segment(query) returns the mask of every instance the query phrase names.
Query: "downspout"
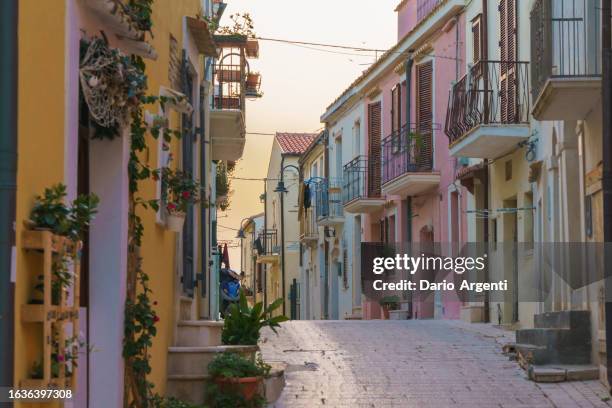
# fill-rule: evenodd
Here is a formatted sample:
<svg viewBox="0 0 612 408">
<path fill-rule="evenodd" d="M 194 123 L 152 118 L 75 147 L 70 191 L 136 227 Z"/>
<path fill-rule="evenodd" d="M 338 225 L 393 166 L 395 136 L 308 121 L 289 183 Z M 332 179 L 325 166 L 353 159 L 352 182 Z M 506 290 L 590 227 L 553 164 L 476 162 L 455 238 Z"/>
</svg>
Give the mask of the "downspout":
<svg viewBox="0 0 612 408">
<path fill-rule="evenodd" d="M 603 173 L 602 179 L 604 212 L 603 216 L 604 242 L 604 271 L 609 270 L 612 266 L 612 256 L 606 248 L 612 241 L 612 113 L 612 35 L 610 1 L 602 1 L 602 28 L 601 32 L 602 38 L 602 109 Z M 606 360 L 608 391 L 612 385 L 612 281 L 608 276 L 605 280 L 605 322 L 606 344 Z"/>
<path fill-rule="evenodd" d="M 0 184 L 0 259 L 2 271 L 0 278 L 0 334 L 0 348 L 2 355 L 0 366 L 0 385 L 11 387 L 14 383 L 14 280 L 12 274 L 12 253 L 15 243 L 16 168 L 17 164 L 17 133 L 18 129 L 17 120 L 18 98 L 18 0 L 0 1 Z"/>
<path fill-rule="evenodd" d="M 325 304 L 324 313 L 324 319 L 329 319 L 329 313 L 330 307 L 329 303 L 330 297 L 330 272 L 329 249 L 329 244 L 326 238 L 329 227 L 325 226 L 324 229 L 324 254 L 325 258 L 324 269 L 325 284 L 324 291 L 324 300 Z M 324 177 L 327 182 L 327 187 L 329 192 L 329 150 L 329 140 L 327 131 L 326 130 L 323 136 L 324 154 Z M 329 214 L 329 208 L 328 206 L 326 213 Z M 329 205 L 329 203 L 325 203 L 322 205 Z M 327 198 L 329 199 L 329 194 L 327 194 Z"/>
<path fill-rule="evenodd" d="M 414 51 L 410 50 L 405 64 L 406 96 L 406 125 L 409 129 L 410 125 L 412 108 L 411 104 L 412 88 L 412 70 L 414 62 L 413 57 L 413 52 Z M 408 242 L 412 242 L 412 197 L 408 195 L 407 200 L 407 212 L 406 210 L 407 218 L 407 232 L 406 237 Z"/>
<path fill-rule="evenodd" d="M 206 158 L 206 146 L 209 142 L 206 140 L 205 111 L 208 93 L 206 86 L 201 85 L 200 90 L 200 171 L 200 182 L 205 187 L 205 191 L 208 191 L 206 180 L 206 169 L 207 165 Z M 201 269 L 199 279 L 201 283 L 201 296 L 206 298 L 207 282 L 208 261 L 207 238 L 207 229 L 206 205 L 200 204 L 200 219 Z M 204 72 L 204 83 L 206 83 L 208 63 Z"/>
<path fill-rule="evenodd" d="M 488 0 L 482 0 L 482 10 L 481 33 L 482 41 L 481 48 L 482 60 L 488 61 Z M 488 211 L 490 202 L 489 198 L 490 190 L 489 185 L 490 181 L 488 159 L 484 159 L 486 180 L 484 190 L 484 208 Z M 484 308 L 483 313 L 485 322 L 490 322 L 490 298 L 489 293 L 485 290 Z M 489 212 L 487 212 L 486 220 L 484 223 L 484 241 L 488 248 L 489 242 L 489 220 L 488 216 Z M 489 84 L 488 79 L 488 70 L 485 70 L 484 83 L 485 93 L 488 93 Z M 488 269 L 485 269 L 485 281 L 489 281 L 489 274 Z M 485 116 L 488 117 L 488 103 L 485 103 Z"/>
<path fill-rule="evenodd" d="M 268 180 L 267 177 L 264 181 L 264 225 L 263 232 L 264 240 L 266 235 L 267 229 L 267 186 Z M 267 307 L 268 303 L 267 302 L 267 264 L 264 263 L 262 266 L 263 270 L 263 297 L 264 307 Z"/>
<path fill-rule="evenodd" d="M 281 269 L 282 291 L 282 299 L 283 297 L 282 309 L 283 315 L 286 315 L 286 293 L 285 270 L 285 248 L 284 225 L 284 193 L 280 191 L 280 210 L 281 232 Z M 280 168 L 281 174 L 280 178 L 283 179 L 284 164 L 285 160 L 285 155 L 281 153 L 281 161 Z"/>
</svg>

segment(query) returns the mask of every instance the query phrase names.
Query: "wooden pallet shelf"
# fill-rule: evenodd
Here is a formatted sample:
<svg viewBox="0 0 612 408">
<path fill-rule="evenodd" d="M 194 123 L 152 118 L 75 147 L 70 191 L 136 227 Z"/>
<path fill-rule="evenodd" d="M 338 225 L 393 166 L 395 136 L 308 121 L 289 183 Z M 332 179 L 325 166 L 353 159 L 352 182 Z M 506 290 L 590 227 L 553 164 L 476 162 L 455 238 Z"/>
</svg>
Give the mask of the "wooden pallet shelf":
<svg viewBox="0 0 612 408">
<path fill-rule="evenodd" d="M 24 304 L 21 308 L 21 321 L 25 323 L 35 323 L 42 324 L 42 342 L 43 346 L 42 361 L 42 379 L 25 378 L 21 382 L 21 388 L 33 389 L 50 388 L 65 389 L 70 388 L 74 390 L 76 386 L 77 366 L 63 359 L 54 363 L 58 368 L 55 373 L 52 372 L 53 364 L 52 359 L 54 354 L 65 355 L 67 342 L 73 338 L 78 338 L 79 333 L 80 275 L 80 243 L 44 230 L 25 230 L 22 236 L 22 248 L 26 250 L 35 250 L 32 256 L 41 256 L 35 254 L 42 253 L 42 266 L 43 300 L 41 304 Z M 70 257 L 72 261 L 73 275 L 70 287 L 71 296 L 67 296 L 67 291 L 62 288 L 59 294 L 59 304 L 52 304 L 53 282 L 56 278 L 53 269 L 54 260 L 62 262 L 64 257 Z M 69 353 L 73 356 L 78 356 L 79 348 L 78 341 L 71 343 Z M 69 369 L 71 375 L 67 376 Z"/>
</svg>

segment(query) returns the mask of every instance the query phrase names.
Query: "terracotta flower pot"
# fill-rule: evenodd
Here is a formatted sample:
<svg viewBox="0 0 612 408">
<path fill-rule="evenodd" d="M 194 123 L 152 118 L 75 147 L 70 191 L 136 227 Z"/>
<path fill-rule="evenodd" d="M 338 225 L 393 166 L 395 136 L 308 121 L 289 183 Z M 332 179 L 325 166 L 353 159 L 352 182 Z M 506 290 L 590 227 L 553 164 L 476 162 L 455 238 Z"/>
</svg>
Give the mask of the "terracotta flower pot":
<svg viewBox="0 0 612 408">
<path fill-rule="evenodd" d="M 247 57 L 252 58 L 258 58 L 259 56 L 259 44 L 257 39 L 253 38 L 252 39 L 248 39 L 246 45 L 246 53 Z"/>
<path fill-rule="evenodd" d="M 226 390 L 237 391 L 241 393 L 245 400 L 249 401 L 253 399 L 257 393 L 259 388 L 259 385 L 262 379 L 261 377 L 228 378 L 224 377 L 221 377 L 214 380 L 217 386 L 222 390 Z"/>
<path fill-rule="evenodd" d="M 181 232 L 185 221 L 185 214 L 180 212 L 171 212 L 173 213 L 167 212 L 166 225 L 169 230 L 176 232 Z"/>
</svg>

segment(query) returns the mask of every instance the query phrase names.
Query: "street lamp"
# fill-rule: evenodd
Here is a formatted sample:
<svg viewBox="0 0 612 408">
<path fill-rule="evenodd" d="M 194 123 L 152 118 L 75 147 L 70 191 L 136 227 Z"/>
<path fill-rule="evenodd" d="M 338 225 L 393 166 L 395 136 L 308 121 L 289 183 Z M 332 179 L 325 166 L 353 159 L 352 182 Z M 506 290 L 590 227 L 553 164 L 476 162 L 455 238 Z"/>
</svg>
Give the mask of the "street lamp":
<svg viewBox="0 0 612 408">
<path fill-rule="evenodd" d="M 242 226 L 244 221 L 246 220 L 250 220 L 252 219 L 248 217 L 243 219 L 240 222 L 238 231 L 236 237 L 238 239 L 245 239 L 246 237 L 243 226 Z"/>
</svg>

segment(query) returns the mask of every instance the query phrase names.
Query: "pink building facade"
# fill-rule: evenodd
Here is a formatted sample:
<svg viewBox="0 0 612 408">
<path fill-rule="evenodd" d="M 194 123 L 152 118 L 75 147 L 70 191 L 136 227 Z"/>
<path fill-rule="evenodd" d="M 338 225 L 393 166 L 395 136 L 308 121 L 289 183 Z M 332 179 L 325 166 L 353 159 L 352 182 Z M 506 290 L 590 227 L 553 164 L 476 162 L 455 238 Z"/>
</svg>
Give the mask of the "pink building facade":
<svg viewBox="0 0 612 408">
<path fill-rule="evenodd" d="M 464 74 L 465 32 L 462 0 L 404 0 L 397 6 L 398 26 L 398 43 L 370 68 L 329 109 L 339 110 L 343 99 L 349 101 L 357 99 L 347 95 L 358 95 L 363 112 L 362 139 L 365 171 L 362 190 L 345 199 L 345 211 L 359 214 L 362 242 L 413 243 L 439 243 L 446 248 L 451 241 L 456 247 L 467 240 L 467 224 L 465 220 L 467 205 L 465 190 L 456 179 L 459 160 L 450 156 L 444 127 L 450 90 L 454 82 Z M 459 319 L 462 304 L 453 292 L 421 293 L 404 294 L 402 307 L 410 311 L 412 318 L 430 318 Z M 376 319 L 384 316 L 377 300 L 363 299 L 361 307 L 362 319 Z M 436 276 L 436 280 L 453 278 Z M 410 120 L 406 119 L 410 111 Z"/>
</svg>

